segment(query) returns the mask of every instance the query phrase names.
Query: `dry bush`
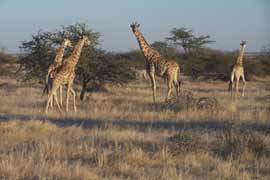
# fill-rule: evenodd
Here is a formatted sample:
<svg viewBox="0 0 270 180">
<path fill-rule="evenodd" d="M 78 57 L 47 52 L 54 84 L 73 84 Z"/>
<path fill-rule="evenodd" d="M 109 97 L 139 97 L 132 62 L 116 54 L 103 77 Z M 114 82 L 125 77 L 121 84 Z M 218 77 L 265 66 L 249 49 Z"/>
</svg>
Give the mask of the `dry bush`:
<svg viewBox="0 0 270 180">
<path fill-rule="evenodd" d="M 0 83 L 0 89 L 5 91 L 8 92 L 15 92 L 17 88 L 15 85 L 4 82 L 5 83 Z"/>
<path fill-rule="evenodd" d="M 221 110 L 223 109 L 216 97 L 205 97 L 197 98 L 192 91 L 186 90 L 182 90 L 180 96 L 171 98 L 164 106 L 164 108 L 167 108 L 175 111 L 188 110 L 204 110 L 210 113 L 217 113 Z"/>
<path fill-rule="evenodd" d="M 253 132 L 245 130 L 241 130 L 232 128 L 225 130 L 223 136 L 220 137 L 220 141 L 222 142 L 219 147 L 217 144 L 218 148 L 214 150 L 217 154 L 225 159 L 231 158 L 235 159 L 239 159 L 244 158 L 245 153 L 250 153 L 254 155 L 254 157 L 259 157 L 270 154 L 269 153 L 269 151 L 263 138 L 257 134 Z"/>
<path fill-rule="evenodd" d="M 266 102 L 270 103 L 270 94 L 268 95 L 266 95 L 262 97 L 257 97 L 256 99 L 257 101 Z"/>
<path fill-rule="evenodd" d="M 204 142 L 201 136 L 201 134 L 199 134 L 192 132 L 188 132 L 184 131 L 184 132 L 177 133 L 174 135 L 169 137 L 167 140 L 168 145 L 170 153 L 171 153 L 174 155 L 182 154 L 183 153 L 200 152 L 204 151 L 206 152 L 208 148 L 207 144 Z"/>
<path fill-rule="evenodd" d="M 196 104 L 196 100 L 192 91 L 186 90 L 182 90 L 180 96 L 177 96 L 173 97 L 166 102 L 163 107 L 163 108 L 168 109 L 175 111 L 180 111 L 185 109 L 189 110 L 190 109 L 194 109 L 194 108 Z"/>
<path fill-rule="evenodd" d="M 218 113 L 222 108 L 220 104 L 216 98 L 214 97 L 201 97 L 203 98 L 199 98 L 196 103 L 196 108 L 199 109 L 203 109 L 211 112 L 212 113 Z"/>
</svg>

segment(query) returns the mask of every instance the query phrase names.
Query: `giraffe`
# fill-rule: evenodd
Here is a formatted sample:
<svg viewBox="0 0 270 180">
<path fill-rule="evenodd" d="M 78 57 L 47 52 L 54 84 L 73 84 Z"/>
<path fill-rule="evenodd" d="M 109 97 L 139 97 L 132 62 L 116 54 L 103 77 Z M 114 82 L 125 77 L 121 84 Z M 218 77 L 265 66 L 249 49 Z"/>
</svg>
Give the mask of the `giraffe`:
<svg viewBox="0 0 270 180">
<path fill-rule="evenodd" d="M 87 36 L 83 36 L 78 42 L 75 46 L 73 51 L 71 55 L 65 59 L 62 65 L 59 70 L 59 72 L 56 72 L 52 81 L 51 89 L 48 96 L 45 111 L 47 114 L 50 102 L 54 99 L 60 112 L 61 112 L 61 109 L 59 104 L 58 101 L 56 93 L 57 89 L 63 84 L 67 84 L 67 89 L 66 108 L 66 112 L 68 112 L 69 108 L 69 102 L 70 90 L 73 95 L 73 100 L 74 110 L 76 113 L 76 94 L 73 88 L 72 87 L 74 81 L 75 75 L 75 68 L 77 64 L 80 57 L 81 51 L 84 45 L 90 46 L 91 42 Z"/>
<path fill-rule="evenodd" d="M 179 94 L 181 81 L 180 80 L 180 68 L 178 64 L 175 61 L 162 57 L 159 52 L 155 50 L 148 44 L 143 35 L 139 30 L 140 25 L 136 22 L 130 25 L 131 28 L 139 44 L 141 50 L 145 58 L 146 66 L 146 70 L 150 78 L 152 87 L 153 97 L 153 101 L 155 105 L 156 101 L 156 88 L 155 75 L 162 77 L 167 80 L 167 85 L 168 89 L 167 94 L 165 101 L 168 101 L 170 97 L 173 86 L 175 88 L 177 95 Z"/>
<path fill-rule="evenodd" d="M 243 84 L 242 93 L 242 97 L 244 96 L 246 84 L 244 73 L 243 61 L 244 51 L 244 50 L 246 46 L 246 41 L 242 41 L 240 44 L 240 50 L 239 55 L 237 59 L 235 64 L 233 65 L 230 79 L 229 86 L 229 91 L 231 91 L 231 97 L 233 97 L 233 86 L 235 85 L 235 93 L 237 97 L 238 95 L 239 84 L 240 78 L 242 78 Z M 234 81 L 235 80 L 236 82 L 234 85 Z"/>
<path fill-rule="evenodd" d="M 66 46 L 67 47 L 72 47 L 71 41 L 70 40 L 65 38 L 62 42 L 57 52 L 56 56 L 54 60 L 54 63 L 49 66 L 46 76 L 45 85 L 43 92 L 43 95 L 46 91 L 48 95 L 48 93 L 50 88 L 49 86 L 51 85 L 51 81 L 53 77 L 58 69 L 62 64 L 62 62 Z M 60 103 L 62 106 L 62 86 L 60 86 Z M 54 101 L 51 101 L 51 107 L 53 102 Z"/>
</svg>

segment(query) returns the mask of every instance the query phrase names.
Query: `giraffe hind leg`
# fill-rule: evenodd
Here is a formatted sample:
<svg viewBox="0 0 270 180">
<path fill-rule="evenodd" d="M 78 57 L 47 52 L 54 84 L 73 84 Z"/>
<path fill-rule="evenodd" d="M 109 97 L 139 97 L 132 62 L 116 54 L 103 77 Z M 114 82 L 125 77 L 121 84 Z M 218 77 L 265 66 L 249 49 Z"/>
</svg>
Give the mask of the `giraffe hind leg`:
<svg viewBox="0 0 270 180">
<path fill-rule="evenodd" d="M 167 96 L 165 100 L 166 103 L 170 98 L 172 89 L 173 80 L 172 82 L 172 79 L 169 77 L 168 77 L 167 86 L 168 87 Z"/>
<path fill-rule="evenodd" d="M 47 113 L 52 100 L 52 95 L 51 92 L 48 96 L 45 110 L 45 113 Z"/>
<path fill-rule="evenodd" d="M 178 97 L 180 93 L 180 84 L 179 83 L 174 81 L 173 83 L 176 93 L 177 98 Z"/>
<path fill-rule="evenodd" d="M 152 84 L 153 98 L 153 102 L 155 105 L 156 101 L 156 86 L 154 73 L 151 72 L 149 75 L 150 75 L 151 82 Z"/>
<path fill-rule="evenodd" d="M 181 88 L 181 83 L 180 78 L 179 80 L 177 75 L 176 73 L 174 80 L 173 79 L 173 83 L 176 93 L 177 98 L 180 94 Z"/>
</svg>

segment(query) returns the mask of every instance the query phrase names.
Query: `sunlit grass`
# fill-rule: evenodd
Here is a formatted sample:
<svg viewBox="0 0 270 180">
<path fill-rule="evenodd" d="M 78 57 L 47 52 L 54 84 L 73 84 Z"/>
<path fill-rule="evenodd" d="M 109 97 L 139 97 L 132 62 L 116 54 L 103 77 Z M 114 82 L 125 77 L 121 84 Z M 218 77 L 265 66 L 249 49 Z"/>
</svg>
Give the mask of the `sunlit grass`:
<svg viewBox="0 0 270 180">
<path fill-rule="evenodd" d="M 224 109 L 217 114 L 213 114 L 203 110 L 190 110 L 186 109 L 175 111 L 162 107 L 166 91 L 166 87 L 163 81 L 158 82 L 158 105 L 153 107 L 151 87 L 147 82 L 133 82 L 124 87 L 110 86 L 107 92 L 97 92 L 88 95 L 85 102 L 78 101 L 78 111 L 75 115 L 72 111 L 66 114 L 59 114 L 57 110 L 52 110 L 45 116 L 44 111 L 46 96 L 42 96 L 42 85 L 19 83 L 12 79 L 2 78 L 0 84 L 7 82 L 8 86 L 0 89 L 0 136 L 0 179 L 7 179 L 158 179 L 270 179 L 270 158 L 269 119 L 270 102 L 268 98 L 269 92 L 267 88 L 270 82 L 269 78 L 262 81 L 248 83 L 246 97 L 242 98 L 232 99 L 227 91 L 227 84 L 219 81 L 197 82 L 186 82 L 184 88 L 193 91 L 196 97 L 216 97 Z M 230 132 L 244 142 L 238 142 L 228 138 L 229 131 Z M 251 137 L 255 138 L 252 145 L 245 144 Z M 249 149 L 258 149 L 259 154 Z M 230 154 L 231 151 L 240 155 Z"/>
</svg>

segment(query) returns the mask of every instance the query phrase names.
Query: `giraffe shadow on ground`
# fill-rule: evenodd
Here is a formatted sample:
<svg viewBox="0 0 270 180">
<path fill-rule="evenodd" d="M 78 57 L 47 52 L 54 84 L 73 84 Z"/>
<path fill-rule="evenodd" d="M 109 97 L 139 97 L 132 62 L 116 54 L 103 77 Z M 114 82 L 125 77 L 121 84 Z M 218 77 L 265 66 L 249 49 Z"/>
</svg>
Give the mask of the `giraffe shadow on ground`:
<svg viewBox="0 0 270 180">
<path fill-rule="evenodd" d="M 233 123 L 226 121 L 217 121 L 213 119 L 209 119 L 208 121 L 147 121 L 125 120 L 107 121 L 99 119 L 74 118 L 55 118 L 43 116 L 37 116 L 19 115 L 21 114 L 13 115 L 8 115 L 2 114 L 0 117 L 0 122 L 6 122 L 14 120 L 25 121 L 29 121 L 35 119 L 39 121 L 52 123 L 60 127 L 78 126 L 84 128 L 90 129 L 95 128 L 105 128 L 108 124 L 120 127 L 122 128 L 133 129 L 140 131 L 149 131 L 149 129 L 154 130 L 172 130 L 176 131 L 189 130 L 200 131 L 217 132 L 226 130 L 233 127 L 234 125 Z M 270 125 L 255 123 L 242 123 L 239 127 L 240 129 L 259 132 L 267 134 L 270 134 Z"/>
</svg>

